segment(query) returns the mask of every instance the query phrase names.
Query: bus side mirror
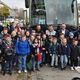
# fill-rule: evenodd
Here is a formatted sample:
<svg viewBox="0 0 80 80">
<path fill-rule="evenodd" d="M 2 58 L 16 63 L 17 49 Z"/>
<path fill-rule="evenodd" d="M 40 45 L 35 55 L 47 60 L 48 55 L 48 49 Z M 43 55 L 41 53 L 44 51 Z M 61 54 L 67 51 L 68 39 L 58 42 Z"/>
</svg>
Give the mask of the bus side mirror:
<svg viewBox="0 0 80 80">
<path fill-rule="evenodd" d="M 72 1 L 71 7 L 72 13 L 74 13 L 74 1 L 76 0 L 72 0 Z"/>
<path fill-rule="evenodd" d="M 29 8 L 29 0 L 25 0 L 25 7 L 28 8 Z"/>
</svg>

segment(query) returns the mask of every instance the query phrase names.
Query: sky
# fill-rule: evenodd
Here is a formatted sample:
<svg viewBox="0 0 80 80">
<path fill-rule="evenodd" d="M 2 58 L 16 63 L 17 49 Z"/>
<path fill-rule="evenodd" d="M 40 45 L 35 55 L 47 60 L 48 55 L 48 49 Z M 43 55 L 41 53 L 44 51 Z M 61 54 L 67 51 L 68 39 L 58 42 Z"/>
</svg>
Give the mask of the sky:
<svg viewBox="0 0 80 80">
<path fill-rule="evenodd" d="M 80 0 L 77 1 L 80 3 Z"/>
<path fill-rule="evenodd" d="M 21 8 L 25 8 L 25 0 L 0 0 L 12 8 L 16 8 L 14 7 Z"/>
<path fill-rule="evenodd" d="M 12 8 L 16 8 L 14 7 L 21 8 L 25 8 L 25 0 L 0 0 L 2 1 L 6 4 Z M 78 1 L 79 4 L 80 2 L 80 0 L 76 0 Z"/>
</svg>

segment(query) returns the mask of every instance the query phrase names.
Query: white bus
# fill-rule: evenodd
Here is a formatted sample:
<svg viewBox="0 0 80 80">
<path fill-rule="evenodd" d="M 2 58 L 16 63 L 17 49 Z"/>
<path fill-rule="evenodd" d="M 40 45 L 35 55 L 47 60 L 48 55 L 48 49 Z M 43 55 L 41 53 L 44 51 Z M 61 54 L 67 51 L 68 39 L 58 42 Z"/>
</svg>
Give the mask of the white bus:
<svg viewBox="0 0 80 80">
<path fill-rule="evenodd" d="M 44 24 L 50 25 L 48 24 L 62 24 L 63 23 L 74 26 L 78 26 L 78 13 L 77 4 L 77 0 L 25 0 L 26 6 L 28 9 L 29 7 L 29 21 L 31 25 L 41 24 L 45 25 Z"/>
</svg>

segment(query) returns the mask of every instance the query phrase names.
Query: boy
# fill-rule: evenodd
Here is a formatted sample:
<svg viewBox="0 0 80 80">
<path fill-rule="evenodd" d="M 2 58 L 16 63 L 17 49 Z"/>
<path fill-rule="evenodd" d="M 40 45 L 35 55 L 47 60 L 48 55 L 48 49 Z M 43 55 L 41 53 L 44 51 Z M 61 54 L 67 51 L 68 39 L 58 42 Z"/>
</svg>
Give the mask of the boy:
<svg viewBox="0 0 80 80">
<path fill-rule="evenodd" d="M 52 45 L 50 47 L 51 54 L 50 52 L 51 58 L 51 65 L 53 68 L 53 66 L 57 67 L 58 65 L 58 48 L 59 44 L 57 42 L 57 38 L 55 36 L 53 39 Z M 54 63 L 55 63 L 55 64 L 54 65 Z"/>
<path fill-rule="evenodd" d="M 42 37 L 41 45 L 42 55 L 42 63 L 45 64 L 46 62 L 46 54 L 48 45 L 47 38 L 46 34 L 43 34 Z"/>
<path fill-rule="evenodd" d="M 4 37 L 4 39 L 2 43 L 2 50 L 3 54 L 1 55 L 3 55 L 2 68 L 3 75 L 5 75 L 5 74 L 7 70 L 8 69 L 10 76 L 12 73 L 12 67 L 13 53 L 14 53 L 12 40 L 10 35 L 6 34 Z"/>
<path fill-rule="evenodd" d="M 78 40 L 76 39 L 74 39 L 72 43 L 71 50 L 70 58 L 71 60 L 71 70 L 72 70 L 76 69 L 78 65 L 78 61 L 79 53 Z"/>
<path fill-rule="evenodd" d="M 68 61 L 68 57 L 70 56 L 70 48 L 68 44 L 67 43 L 67 39 L 65 37 L 61 42 L 61 44 L 59 46 L 59 52 L 61 65 L 61 70 L 65 69 L 67 65 Z"/>
<path fill-rule="evenodd" d="M 26 38 L 26 35 L 23 35 L 16 43 L 16 53 L 18 57 L 18 70 L 19 68 L 18 73 L 21 73 L 22 69 L 25 73 L 27 72 L 26 63 L 26 58 L 27 56 L 30 52 L 30 48 L 29 43 Z"/>
</svg>

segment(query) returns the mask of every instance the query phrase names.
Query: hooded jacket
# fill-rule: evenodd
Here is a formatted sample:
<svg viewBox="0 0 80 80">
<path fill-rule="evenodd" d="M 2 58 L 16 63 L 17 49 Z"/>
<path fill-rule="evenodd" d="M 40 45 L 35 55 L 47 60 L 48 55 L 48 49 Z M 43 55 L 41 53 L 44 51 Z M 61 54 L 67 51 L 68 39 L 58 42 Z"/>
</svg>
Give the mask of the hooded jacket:
<svg viewBox="0 0 80 80">
<path fill-rule="evenodd" d="M 17 41 L 16 44 L 15 49 L 16 47 L 16 54 L 19 55 L 28 55 L 30 52 L 30 48 L 29 43 L 26 39 L 26 41 L 22 41 L 22 39 L 21 39 Z"/>
</svg>

